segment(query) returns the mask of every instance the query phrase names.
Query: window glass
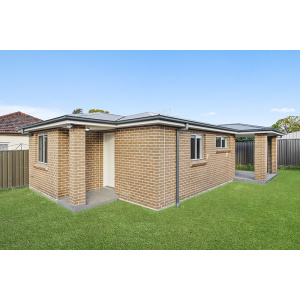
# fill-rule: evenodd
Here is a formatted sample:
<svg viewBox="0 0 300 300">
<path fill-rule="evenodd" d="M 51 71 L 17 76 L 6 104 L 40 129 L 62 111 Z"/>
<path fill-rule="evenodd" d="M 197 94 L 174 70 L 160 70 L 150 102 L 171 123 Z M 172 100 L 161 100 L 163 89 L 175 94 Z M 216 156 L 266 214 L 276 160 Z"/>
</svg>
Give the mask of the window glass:
<svg viewBox="0 0 300 300">
<path fill-rule="evenodd" d="M 225 141 L 226 143 L 225 138 L 223 138 L 222 141 L 222 148 L 225 148 L 226 146 Z"/>
<path fill-rule="evenodd" d="M 201 152 L 202 148 L 201 150 L 202 147 L 201 146 L 202 142 L 201 144 L 201 138 L 197 138 L 197 159 L 200 159 L 201 158 L 201 154 L 202 150 Z"/>
<path fill-rule="evenodd" d="M 203 136 L 201 135 L 191 135 L 191 158 L 192 160 L 201 159 L 203 158 Z"/>
<path fill-rule="evenodd" d="M 38 160 L 39 162 L 43 162 L 43 136 L 39 136 L 38 139 Z"/>
<path fill-rule="evenodd" d="M 47 139 L 47 135 L 39 135 L 38 138 L 38 162 L 45 163 L 47 163 L 47 152 L 48 148 Z"/>
<path fill-rule="evenodd" d="M 191 159 L 195 159 L 195 141 L 196 137 L 197 136 L 193 135 L 191 137 Z"/>
<path fill-rule="evenodd" d="M 45 135 L 44 138 L 44 163 L 47 163 L 47 147 L 48 149 L 47 144 L 47 135 Z"/>
<path fill-rule="evenodd" d="M 224 136 L 220 137 L 216 137 L 216 147 L 219 148 L 227 148 L 228 146 L 228 137 Z"/>
</svg>

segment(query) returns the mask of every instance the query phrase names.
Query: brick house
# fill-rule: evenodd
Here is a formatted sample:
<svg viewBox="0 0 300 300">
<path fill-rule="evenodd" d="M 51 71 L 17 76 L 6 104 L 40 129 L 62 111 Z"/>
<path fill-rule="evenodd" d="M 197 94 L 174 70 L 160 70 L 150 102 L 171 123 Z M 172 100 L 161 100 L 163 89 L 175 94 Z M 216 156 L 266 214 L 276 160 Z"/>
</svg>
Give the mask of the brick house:
<svg viewBox="0 0 300 300">
<path fill-rule="evenodd" d="M 255 181 L 266 182 L 268 173 L 277 174 L 277 136 L 282 135 L 281 132 L 272 128 L 239 124 L 215 125 L 152 113 L 124 116 L 100 113 L 72 114 L 22 127 L 23 133 L 30 134 L 29 169 L 29 187 L 73 211 L 77 211 L 119 199 L 157 210 L 173 205 L 178 205 L 180 201 L 234 180 L 235 176 L 235 136 L 255 136 Z"/>
</svg>

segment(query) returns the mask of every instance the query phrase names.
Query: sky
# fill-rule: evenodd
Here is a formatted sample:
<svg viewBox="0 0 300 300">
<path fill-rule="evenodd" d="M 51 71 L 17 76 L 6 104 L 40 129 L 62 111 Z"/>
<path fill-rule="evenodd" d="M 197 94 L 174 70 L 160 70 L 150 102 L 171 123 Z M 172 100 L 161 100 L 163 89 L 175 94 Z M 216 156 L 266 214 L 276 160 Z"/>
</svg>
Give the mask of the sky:
<svg viewBox="0 0 300 300">
<path fill-rule="evenodd" d="M 43 119 L 47 119 L 70 113 L 76 108 L 81 108 L 86 112 L 92 108 L 107 110 L 112 114 L 127 115 L 145 112 L 155 112 L 214 124 L 241 123 L 271 126 L 279 119 L 292 115 L 300 115 L 300 51 L 0 51 L 0 115 L 17 111 L 21 111 Z"/>
</svg>

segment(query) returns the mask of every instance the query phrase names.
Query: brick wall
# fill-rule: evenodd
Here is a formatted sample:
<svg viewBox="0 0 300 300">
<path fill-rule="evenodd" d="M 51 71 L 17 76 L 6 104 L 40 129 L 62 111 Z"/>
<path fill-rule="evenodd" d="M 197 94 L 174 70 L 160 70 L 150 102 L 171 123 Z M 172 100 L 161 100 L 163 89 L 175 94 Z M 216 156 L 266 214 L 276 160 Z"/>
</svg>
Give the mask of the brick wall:
<svg viewBox="0 0 300 300">
<path fill-rule="evenodd" d="M 34 133 L 29 139 L 29 186 L 34 189 L 43 193 L 55 199 L 67 195 L 69 191 L 69 178 L 68 155 L 69 142 L 68 135 L 68 131 L 62 129 L 60 130 L 51 130 Z M 46 164 L 38 163 L 38 134 L 48 134 L 48 163 Z"/>
<path fill-rule="evenodd" d="M 96 131 L 87 131 L 86 134 L 86 151 L 85 149 L 86 157 L 86 174 L 85 178 L 86 182 L 86 191 L 98 190 L 102 186 L 101 182 L 103 182 L 102 175 L 103 170 L 102 169 L 101 155 L 100 154 L 104 151 L 101 151 L 102 141 L 102 134 Z M 101 165 L 101 170 L 100 168 Z"/>
<path fill-rule="evenodd" d="M 150 126 L 130 129 L 123 129 L 115 133 L 116 155 L 116 192 L 122 199 L 156 209 L 160 209 L 167 206 L 175 204 L 176 190 L 176 128 L 161 126 Z M 180 200 L 182 200 L 234 179 L 235 173 L 235 140 L 234 136 L 224 135 L 229 137 L 229 149 L 220 151 L 216 150 L 216 133 L 190 130 L 190 131 L 180 133 Z M 204 134 L 204 156 L 206 165 L 195 166 L 191 166 L 190 151 L 190 141 L 191 133 Z"/>
<path fill-rule="evenodd" d="M 255 158 L 254 156 L 255 164 L 255 180 L 262 181 L 266 181 L 267 179 L 267 173 L 268 163 L 267 159 L 268 155 L 268 145 L 267 134 L 255 134 Z"/>
<path fill-rule="evenodd" d="M 270 173 L 272 172 L 272 142 L 271 137 L 267 137 L 267 144 L 268 142 L 267 147 L 268 151 L 267 154 L 267 172 Z"/>
<path fill-rule="evenodd" d="M 160 128 L 157 126 L 146 126 L 144 127 L 140 127 L 124 129 L 121 129 L 115 132 L 115 190 L 118 195 L 122 199 L 152 208 L 157 210 L 159 199 L 158 187 L 159 181 L 159 168 L 160 154 L 159 149 L 161 145 L 160 143 L 159 136 Z"/>
<path fill-rule="evenodd" d="M 235 173 L 235 137 L 224 134 L 221 136 L 228 136 L 229 140 L 228 144 L 229 148 L 225 150 L 216 150 L 216 136 L 221 134 L 194 130 L 180 132 L 180 146 L 179 155 L 180 159 L 179 172 L 179 178 L 180 182 L 179 191 L 179 199 L 183 200 L 190 197 L 217 186 L 233 180 Z M 166 148 L 165 152 L 161 157 L 163 169 L 160 178 L 160 198 L 164 200 L 159 204 L 159 208 L 175 204 L 176 198 L 176 128 L 165 127 L 161 131 Z M 191 133 L 196 134 L 203 134 L 204 142 L 204 158 L 199 165 L 199 161 L 192 163 L 191 158 Z"/>
<path fill-rule="evenodd" d="M 86 139 L 86 131 L 84 126 L 74 126 L 69 132 L 69 167 L 70 171 L 69 176 L 69 184 L 70 188 L 69 193 L 69 202 L 74 205 L 85 204 L 86 200 L 86 157 L 85 153 Z"/>
<path fill-rule="evenodd" d="M 66 196 L 70 195 L 69 194 L 69 130 L 60 130 L 59 133 L 59 141 L 58 162 L 59 160 L 58 167 L 58 198 Z M 53 161 L 50 161 L 50 166 L 52 162 Z M 48 139 L 49 141 L 49 136 Z"/>
<path fill-rule="evenodd" d="M 278 165 L 278 160 L 277 149 L 278 145 L 277 141 L 277 137 L 272 137 L 271 139 L 271 143 L 272 155 L 271 153 L 272 159 L 272 167 L 271 172 L 273 173 L 277 173 Z"/>
<path fill-rule="evenodd" d="M 176 190 L 176 128 L 165 126 L 146 126 L 115 130 L 115 190 L 121 199 L 155 209 L 159 209 L 175 204 Z M 86 132 L 84 127 L 76 126 L 71 130 L 48 130 L 48 165 L 37 164 L 37 133 L 30 137 L 30 186 L 35 189 L 55 199 L 69 195 L 71 203 L 76 204 L 85 203 L 85 192 L 98 189 L 103 185 L 103 134 L 95 131 Z M 229 181 L 233 180 L 235 173 L 235 141 L 234 136 L 229 135 L 229 150 L 216 150 L 216 133 L 190 130 L 180 133 L 180 200 L 182 200 Z M 192 166 L 190 156 L 190 139 L 191 133 L 204 134 L 204 156 L 203 165 Z"/>
</svg>

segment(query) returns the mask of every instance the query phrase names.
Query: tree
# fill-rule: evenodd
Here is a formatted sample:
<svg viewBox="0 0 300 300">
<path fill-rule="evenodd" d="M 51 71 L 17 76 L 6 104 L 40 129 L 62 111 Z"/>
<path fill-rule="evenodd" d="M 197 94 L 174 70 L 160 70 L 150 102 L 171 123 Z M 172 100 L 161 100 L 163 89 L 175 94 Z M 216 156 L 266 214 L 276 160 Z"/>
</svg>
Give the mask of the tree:
<svg viewBox="0 0 300 300">
<path fill-rule="evenodd" d="M 105 111 L 100 109 L 91 109 L 90 108 L 89 113 L 94 113 L 98 112 L 105 113 L 109 113 L 109 111 Z"/>
<path fill-rule="evenodd" d="M 297 132 L 295 131 L 300 131 L 300 116 L 289 116 L 289 117 L 278 120 L 278 121 L 270 127 L 281 130 L 287 132 L 285 133 Z"/>
<path fill-rule="evenodd" d="M 236 137 L 236 142 L 245 142 L 254 141 L 254 137 Z"/>
<path fill-rule="evenodd" d="M 82 114 L 83 113 L 83 109 L 81 108 L 76 108 L 78 109 L 74 109 L 72 113 L 75 114 Z"/>
</svg>

